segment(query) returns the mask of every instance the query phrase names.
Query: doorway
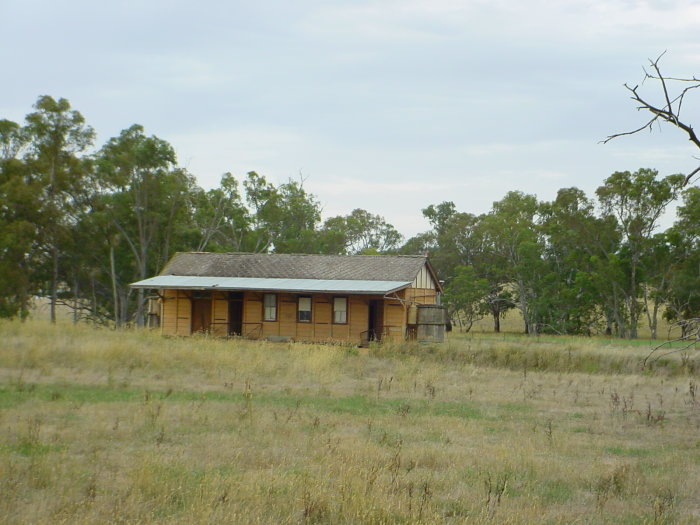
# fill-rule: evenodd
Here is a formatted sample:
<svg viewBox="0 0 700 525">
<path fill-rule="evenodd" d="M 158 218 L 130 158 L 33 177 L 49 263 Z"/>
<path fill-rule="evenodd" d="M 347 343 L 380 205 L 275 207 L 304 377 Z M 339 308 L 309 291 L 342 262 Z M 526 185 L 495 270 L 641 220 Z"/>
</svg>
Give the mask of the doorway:
<svg viewBox="0 0 700 525">
<path fill-rule="evenodd" d="M 228 315 L 228 336 L 242 336 L 243 316 L 243 292 L 229 292 Z"/>
<path fill-rule="evenodd" d="M 211 325 L 212 303 L 211 299 L 207 298 L 192 298 L 192 333 L 203 332 L 209 332 Z"/>
<path fill-rule="evenodd" d="M 378 341 L 381 339 L 382 321 L 382 301 L 378 300 L 369 300 L 368 311 L 368 340 L 371 341 L 375 340 Z"/>
</svg>

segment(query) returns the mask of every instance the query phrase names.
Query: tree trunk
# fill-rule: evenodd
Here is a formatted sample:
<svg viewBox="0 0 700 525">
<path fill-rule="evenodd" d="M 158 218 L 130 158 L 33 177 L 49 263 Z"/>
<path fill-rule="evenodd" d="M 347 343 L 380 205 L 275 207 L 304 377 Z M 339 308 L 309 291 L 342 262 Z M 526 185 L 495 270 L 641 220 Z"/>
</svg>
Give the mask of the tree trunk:
<svg viewBox="0 0 700 525">
<path fill-rule="evenodd" d="M 525 334 L 530 335 L 537 335 L 537 331 L 536 324 L 532 318 L 529 308 L 529 303 L 527 293 L 527 288 L 523 282 L 518 282 L 518 297 L 517 306 L 523 317 Z"/>
<path fill-rule="evenodd" d="M 612 317 L 609 312 L 605 313 L 606 324 L 605 335 L 608 336 L 612 336 L 613 334 L 613 321 Z"/>
<path fill-rule="evenodd" d="M 136 319 L 136 323 L 137 327 L 141 328 L 145 326 L 144 298 L 145 292 L 143 288 L 139 288 L 137 294 Z M 139 262 L 139 276 L 140 280 L 145 280 L 147 277 L 147 260 L 148 254 L 146 245 L 142 243 L 141 250 L 141 256 Z"/>
<path fill-rule="evenodd" d="M 56 322 L 56 309 L 57 297 L 58 275 L 58 251 L 55 245 L 52 248 L 52 270 L 51 287 L 50 310 L 50 322 L 55 325 Z"/>
<path fill-rule="evenodd" d="M 651 333 L 651 337 L 653 340 L 657 339 L 658 316 L 659 306 L 659 300 L 655 297 L 653 300 L 653 306 L 650 310 L 649 303 L 649 295 L 647 286 L 643 286 L 643 296 L 648 325 L 650 329 Z"/>
<path fill-rule="evenodd" d="M 628 303 L 628 309 L 630 318 L 629 329 L 629 339 L 636 339 L 638 336 L 638 327 L 639 311 L 638 304 L 635 297 L 630 297 Z"/>
<path fill-rule="evenodd" d="M 20 288 L 20 319 L 23 324 L 29 315 L 29 295 L 27 281 L 24 279 Z"/>
<path fill-rule="evenodd" d="M 637 287 L 636 276 L 637 262 L 635 257 L 633 257 L 631 266 L 630 287 L 630 291 L 628 299 L 629 325 L 629 339 L 636 339 L 638 335 L 639 306 L 637 302 Z"/>
<path fill-rule="evenodd" d="M 99 319 L 95 285 L 95 280 L 91 278 L 90 284 L 91 282 L 91 310 L 93 319 Z"/>
<path fill-rule="evenodd" d="M 116 271 L 115 267 L 114 248 L 113 246 L 110 246 L 110 268 L 112 285 L 113 303 L 115 325 L 116 329 L 121 327 L 121 320 L 122 320 L 119 309 L 119 299 L 117 289 Z"/>
<path fill-rule="evenodd" d="M 137 327 L 141 328 L 145 326 L 144 319 L 144 303 L 145 299 L 144 295 L 144 289 L 139 287 L 137 294 L 137 302 L 136 319 L 136 323 Z"/>
<path fill-rule="evenodd" d="M 73 293 L 73 325 L 77 324 L 79 319 L 79 310 L 78 312 L 79 304 L 78 294 L 79 292 L 79 286 L 77 276 L 74 276 Z"/>
<path fill-rule="evenodd" d="M 120 290 L 119 293 L 119 315 L 122 324 L 126 323 L 128 319 L 128 295 L 129 295 L 128 291 Z"/>
</svg>

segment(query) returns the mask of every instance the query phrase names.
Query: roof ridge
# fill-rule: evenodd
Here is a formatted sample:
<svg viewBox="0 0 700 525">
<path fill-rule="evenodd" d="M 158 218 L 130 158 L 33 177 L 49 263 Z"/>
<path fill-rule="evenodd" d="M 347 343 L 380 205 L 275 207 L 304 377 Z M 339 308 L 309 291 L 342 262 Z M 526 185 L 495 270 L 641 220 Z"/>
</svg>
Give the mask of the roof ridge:
<svg viewBox="0 0 700 525">
<path fill-rule="evenodd" d="M 421 255 L 388 255 L 384 256 L 370 255 L 308 254 L 280 254 L 237 252 L 178 252 L 165 266 L 159 274 L 223 277 L 290 278 L 367 280 L 371 281 L 390 280 L 413 281 L 423 265 L 429 264 L 427 256 Z"/>
</svg>

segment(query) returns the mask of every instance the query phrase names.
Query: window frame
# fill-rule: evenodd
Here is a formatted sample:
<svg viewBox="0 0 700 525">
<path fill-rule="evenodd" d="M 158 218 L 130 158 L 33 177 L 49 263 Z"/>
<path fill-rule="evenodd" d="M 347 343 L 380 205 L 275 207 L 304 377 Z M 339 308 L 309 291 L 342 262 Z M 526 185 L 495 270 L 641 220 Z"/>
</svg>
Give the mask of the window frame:
<svg viewBox="0 0 700 525">
<path fill-rule="evenodd" d="M 332 324 L 339 325 L 347 325 L 349 317 L 349 300 L 347 296 L 334 296 L 332 303 Z M 336 299 L 343 299 L 345 302 L 345 311 L 344 309 L 345 317 L 345 321 L 341 322 L 336 322 Z"/>
<path fill-rule="evenodd" d="M 313 301 L 311 296 L 303 295 L 297 297 L 297 323 L 313 323 Z M 301 310 L 301 299 L 307 299 L 309 303 L 308 304 L 308 310 Z M 309 319 L 301 319 L 301 312 L 308 312 Z"/>
<path fill-rule="evenodd" d="M 277 294 L 273 293 L 264 293 L 262 302 L 263 314 L 263 322 L 277 322 L 278 318 L 278 301 Z M 268 319 L 267 316 L 267 309 L 272 307 L 266 305 L 266 297 L 274 297 L 274 318 Z"/>
</svg>

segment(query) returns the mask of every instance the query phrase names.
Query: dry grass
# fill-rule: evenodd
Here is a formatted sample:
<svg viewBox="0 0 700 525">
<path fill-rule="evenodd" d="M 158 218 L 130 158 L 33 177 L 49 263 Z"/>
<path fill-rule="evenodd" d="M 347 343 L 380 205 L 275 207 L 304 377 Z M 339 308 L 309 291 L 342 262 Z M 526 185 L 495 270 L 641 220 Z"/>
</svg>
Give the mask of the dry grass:
<svg viewBox="0 0 700 525">
<path fill-rule="evenodd" d="M 66 325 L 55 327 L 37 322 L 0 323 L 0 521 L 4 523 L 599 523 L 698 523 L 700 514 L 700 446 L 700 410 L 693 358 L 670 358 L 651 373 L 641 373 L 638 362 L 648 349 L 586 340 L 545 338 L 535 339 L 454 336 L 445 346 L 395 345 L 368 349 L 197 338 L 167 339 L 145 332 L 118 332 Z"/>
</svg>

